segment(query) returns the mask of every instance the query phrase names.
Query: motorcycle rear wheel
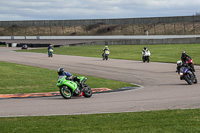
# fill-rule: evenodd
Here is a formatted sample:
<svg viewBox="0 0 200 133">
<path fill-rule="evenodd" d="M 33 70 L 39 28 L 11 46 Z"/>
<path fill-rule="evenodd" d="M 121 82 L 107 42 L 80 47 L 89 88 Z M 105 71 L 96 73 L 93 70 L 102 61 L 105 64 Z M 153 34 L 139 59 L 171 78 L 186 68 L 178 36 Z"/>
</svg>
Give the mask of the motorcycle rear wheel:
<svg viewBox="0 0 200 133">
<path fill-rule="evenodd" d="M 84 84 L 83 86 L 84 86 L 83 90 L 84 88 L 83 95 L 84 97 L 89 98 L 92 96 L 92 91 L 90 87 L 88 85 Z"/>
<path fill-rule="evenodd" d="M 71 93 L 70 88 L 69 90 L 67 86 L 64 86 L 60 88 L 60 93 L 62 97 L 66 99 L 70 99 L 72 95 L 72 91 Z"/>
</svg>

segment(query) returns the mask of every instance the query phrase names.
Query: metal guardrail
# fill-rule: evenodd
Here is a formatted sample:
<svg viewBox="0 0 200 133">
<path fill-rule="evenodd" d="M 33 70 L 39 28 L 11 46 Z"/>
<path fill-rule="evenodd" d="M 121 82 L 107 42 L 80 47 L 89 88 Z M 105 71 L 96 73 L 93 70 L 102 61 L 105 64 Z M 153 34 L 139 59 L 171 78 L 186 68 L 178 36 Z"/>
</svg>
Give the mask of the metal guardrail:
<svg viewBox="0 0 200 133">
<path fill-rule="evenodd" d="M 101 40 L 123 40 L 123 39 L 125 40 L 130 39 L 128 40 L 137 39 L 159 39 L 176 38 L 193 38 L 200 37 L 200 35 L 142 35 L 138 36 L 0 36 L 0 39 L 9 40 L 18 40 L 22 39 L 21 40 L 31 39 L 35 40 L 34 39 L 38 40 L 42 39 L 41 40 L 45 39 L 44 40 L 48 39 L 49 41 L 49 39 L 56 40 L 63 39 L 80 40 L 78 39 L 85 40 L 83 39 L 88 40 L 94 39 Z"/>
</svg>

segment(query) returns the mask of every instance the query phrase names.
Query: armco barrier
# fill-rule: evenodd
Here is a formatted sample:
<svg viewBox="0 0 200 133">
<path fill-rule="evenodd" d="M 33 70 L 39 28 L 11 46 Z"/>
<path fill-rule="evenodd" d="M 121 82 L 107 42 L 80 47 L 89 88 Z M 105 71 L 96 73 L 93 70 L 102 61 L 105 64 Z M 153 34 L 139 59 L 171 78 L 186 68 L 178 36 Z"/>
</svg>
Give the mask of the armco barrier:
<svg viewBox="0 0 200 133">
<path fill-rule="evenodd" d="M 72 36 L 74 37 L 66 36 L 64 38 L 64 36 L 56 38 L 55 36 L 51 38 L 42 36 L 41 35 L 40 39 L 14 39 L 16 40 L 8 39 L 2 39 L 1 41 L 5 43 L 11 43 L 26 44 L 30 47 L 46 47 L 50 45 L 50 44 L 56 47 L 65 46 L 72 46 L 91 45 L 135 45 L 140 44 L 144 45 L 149 44 L 196 44 L 200 43 L 200 35 L 181 35 L 177 36 L 130 36 Z M 1 40 L 1 36 L 0 38 Z"/>
<path fill-rule="evenodd" d="M 200 37 L 196 37 L 194 38 L 174 38 L 158 39 L 141 39 L 125 40 L 106 40 L 90 42 L 85 43 L 71 44 L 68 46 L 75 46 L 92 45 L 142 45 L 159 44 L 196 44 L 200 43 Z"/>
</svg>

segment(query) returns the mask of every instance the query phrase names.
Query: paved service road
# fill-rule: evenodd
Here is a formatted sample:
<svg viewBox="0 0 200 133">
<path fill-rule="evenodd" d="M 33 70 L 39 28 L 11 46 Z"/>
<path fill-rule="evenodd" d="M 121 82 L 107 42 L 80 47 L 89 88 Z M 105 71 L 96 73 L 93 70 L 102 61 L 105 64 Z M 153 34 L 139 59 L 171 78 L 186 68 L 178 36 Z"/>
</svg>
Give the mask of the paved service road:
<svg viewBox="0 0 200 133">
<path fill-rule="evenodd" d="M 0 117 L 15 116 L 29 116 L 52 115 L 61 115 L 84 114 L 102 113 L 121 112 L 128 112 L 152 110 L 177 109 L 194 108 L 200 108 L 200 89 L 199 84 L 191 85 L 187 85 L 186 81 L 181 81 L 177 73 L 175 74 L 176 64 L 150 62 L 149 64 L 145 64 L 140 61 L 121 60 L 115 59 L 109 59 L 108 61 L 104 61 L 100 58 L 94 58 L 74 56 L 56 55 L 52 58 L 48 58 L 47 54 L 31 53 L 11 52 L 12 48 L 4 48 L 0 47 L 0 60 L 3 61 L 11 62 L 52 69 L 56 70 L 62 66 L 69 72 L 105 78 L 139 84 L 145 87 L 143 88 L 134 90 L 119 92 L 95 94 L 90 98 L 78 97 L 67 100 L 63 99 L 61 96 L 51 97 L 33 98 L 11 99 L 0 99 Z M 200 66 L 195 66 L 197 78 L 200 77 Z M 58 90 L 55 83 L 55 91 Z M 58 80 L 56 76 L 54 80 Z"/>
</svg>

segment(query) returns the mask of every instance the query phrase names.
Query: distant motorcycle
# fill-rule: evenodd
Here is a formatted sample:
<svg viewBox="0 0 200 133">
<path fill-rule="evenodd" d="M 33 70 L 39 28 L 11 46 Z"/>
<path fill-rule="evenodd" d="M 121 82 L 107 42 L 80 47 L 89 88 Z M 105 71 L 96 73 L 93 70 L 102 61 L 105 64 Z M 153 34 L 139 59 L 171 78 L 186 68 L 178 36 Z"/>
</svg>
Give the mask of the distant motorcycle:
<svg viewBox="0 0 200 133">
<path fill-rule="evenodd" d="M 21 48 L 23 51 L 23 49 L 27 50 L 28 48 L 28 46 L 26 44 L 22 46 Z"/>
<path fill-rule="evenodd" d="M 103 54 L 102 53 L 103 60 L 108 60 L 109 52 L 110 54 L 109 50 L 105 50 Z"/>
<path fill-rule="evenodd" d="M 53 57 L 53 49 L 49 49 L 48 53 L 48 57 Z"/>
<path fill-rule="evenodd" d="M 145 62 L 149 63 L 150 59 L 150 53 L 151 52 L 147 51 L 142 53 L 144 55 L 142 56 L 143 62 Z"/>
<path fill-rule="evenodd" d="M 190 65 L 191 70 L 194 72 L 195 72 L 194 65 L 194 63 L 192 59 L 190 57 L 187 61 L 186 59 L 186 63 L 189 67 Z"/>
<path fill-rule="evenodd" d="M 185 67 L 181 67 L 180 69 L 179 76 L 180 74 L 180 79 L 183 80 L 183 79 L 190 85 L 192 85 L 194 82 L 196 84 L 197 83 L 197 79 L 195 75 L 194 76 L 194 72 L 193 74 L 189 69 Z"/>
</svg>

